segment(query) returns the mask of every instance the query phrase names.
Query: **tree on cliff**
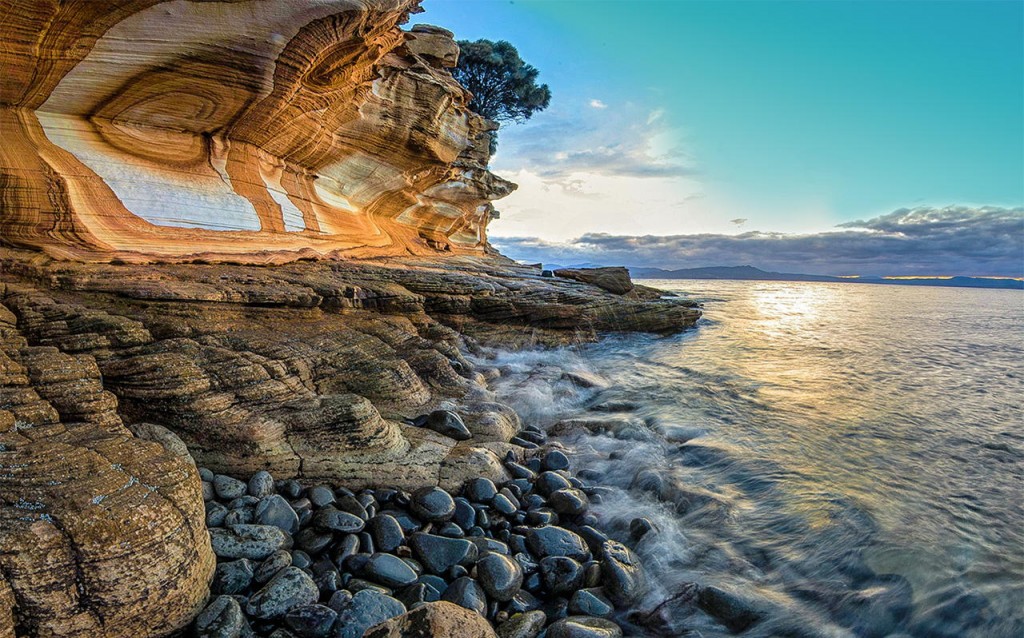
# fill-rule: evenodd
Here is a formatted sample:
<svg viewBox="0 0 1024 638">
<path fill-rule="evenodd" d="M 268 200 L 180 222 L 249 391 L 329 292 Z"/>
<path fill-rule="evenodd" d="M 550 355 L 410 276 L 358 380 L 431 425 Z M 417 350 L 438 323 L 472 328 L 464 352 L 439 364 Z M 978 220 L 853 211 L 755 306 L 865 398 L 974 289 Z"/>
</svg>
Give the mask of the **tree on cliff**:
<svg viewBox="0 0 1024 638">
<path fill-rule="evenodd" d="M 455 79 L 474 95 L 469 105 L 475 112 L 487 118 L 500 122 L 509 121 L 521 123 L 548 106 L 551 94 L 547 84 L 537 85 L 538 70 L 521 59 L 516 48 L 507 41 L 491 41 L 483 39 L 474 42 L 458 41 L 461 51 L 458 65 L 452 72 Z"/>
</svg>

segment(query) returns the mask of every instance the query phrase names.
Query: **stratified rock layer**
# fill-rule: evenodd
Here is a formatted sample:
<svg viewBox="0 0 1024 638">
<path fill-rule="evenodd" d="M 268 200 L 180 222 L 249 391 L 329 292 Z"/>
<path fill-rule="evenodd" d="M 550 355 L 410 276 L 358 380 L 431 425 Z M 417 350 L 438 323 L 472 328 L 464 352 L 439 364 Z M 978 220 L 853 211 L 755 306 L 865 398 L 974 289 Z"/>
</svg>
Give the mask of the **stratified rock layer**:
<svg viewBox="0 0 1024 638">
<path fill-rule="evenodd" d="M 486 171 L 490 133 L 496 126 L 466 109 L 467 95 L 448 72 L 459 52 L 447 31 L 422 25 L 407 32 L 398 28 L 417 7 L 418 0 L 244 0 L 228 2 L 137 0 L 116 3 L 0 0 L 0 131 L 0 241 L 15 246 L 41 248 L 56 256 L 93 260 L 173 259 L 188 255 L 259 263 L 338 253 L 361 256 L 484 250 L 492 200 L 507 194 L 515 187 Z"/>
<path fill-rule="evenodd" d="M 701 312 L 683 301 L 630 299 L 578 281 L 540 276 L 540 271 L 494 257 L 362 262 L 313 261 L 274 266 L 187 264 L 93 264 L 54 261 L 38 253 L 0 249 L 0 546 L 0 602 L 12 587 L 19 627 L 40 635 L 83 636 L 159 635 L 188 620 L 202 602 L 212 566 L 196 470 L 167 431 L 175 433 L 199 462 L 221 474 L 247 476 L 266 468 L 276 476 L 329 481 L 355 487 L 375 485 L 456 487 L 471 477 L 507 478 L 501 460 L 521 426 L 517 415 L 487 392 L 484 375 L 462 354 L 481 342 L 508 345 L 567 343 L 592 338 L 596 331 L 674 332 L 693 324 Z M 456 410 L 473 437 L 460 441 L 405 421 L 437 409 Z M 167 446 L 131 437 L 124 423 Z"/>
<path fill-rule="evenodd" d="M 90 354 L 64 352 L 54 347 L 29 345 L 15 315 L 0 302 L 0 634 L 51 636 L 73 637 L 163 635 L 187 623 L 203 603 L 214 564 L 203 516 L 204 507 L 196 468 L 154 443 L 134 438 L 117 415 L 117 399 L 104 388 L 96 361 Z"/>
</svg>

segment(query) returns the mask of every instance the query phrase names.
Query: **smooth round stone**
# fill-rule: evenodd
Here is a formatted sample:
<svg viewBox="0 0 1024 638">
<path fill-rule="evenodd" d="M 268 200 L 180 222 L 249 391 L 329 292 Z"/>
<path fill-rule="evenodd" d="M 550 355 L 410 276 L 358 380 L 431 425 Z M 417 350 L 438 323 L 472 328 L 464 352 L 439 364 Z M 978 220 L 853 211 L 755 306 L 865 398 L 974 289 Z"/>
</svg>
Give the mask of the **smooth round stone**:
<svg viewBox="0 0 1024 638">
<path fill-rule="evenodd" d="M 604 589 L 610 599 L 620 606 L 627 606 L 636 600 L 646 591 L 646 580 L 645 573 L 639 559 L 628 547 L 614 540 L 608 540 L 602 546 L 601 555 L 601 572 Z"/>
<path fill-rule="evenodd" d="M 371 554 L 375 552 L 375 543 L 372 536 L 369 532 L 365 531 L 358 534 L 358 536 L 360 543 L 360 551 L 364 553 Z"/>
<path fill-rule="evenodd" d="M 318 485 L 308 489 L 307 496 L 315 507 L 322 508 L 332 504 L 336 502 L 334 490 L 328 486 L 324 485 Z"/>
<path fill-rule="evenodd" d="M 275 481 L 275 488 L 278 493 L 289 499 L 296 499 L 302 494 L 303 489 L 300 483 L 292 478 L 279 481 Z"/>
<path fill-rule="evenodd" d="M 570 462 L 567 456 L 561 451 L 557 450 L 553 450 L 544 455 L 542 462 L 543 469 L 549 471 L 568 470 L 570 466 Z"/>
<path fill-rule="evenodd" d="M 229 511 L 225 506 L 215 501 L 209 501 L 205 503 L 206 523 L 208 528 L 223 526 L 224 521 Z"/>
<path fill-rule="evenodd" d="M 237 478 L 232 478 L 223 474 L 217 474 L 213 479 L 213 491 L 221 501 L 230 501 L 245 496 L 248 486 L 242 481 Z"/>
<path fill-rule="evenodd" d="M 489 504 L 498 491 L 495 485 L 491 480 L 484 478 L 475 478 L 469 480 L 465 485 L 464 491 L 465 495 L 470 501 L 478 503 Z"/>
<path fill-rule="evenodd" d="M 520 566 L 523 572 L 527 574 L 535 572 L 538 568 L 538 564 L 532 560 L 532 557 L 525 553 L 516 553 L 513 558 Z"/>
<path fill-rule="evenodd" d="M 329 595 L 338 590 L 344 588 L 344 578 L 340 572 L 336 569 L 331 569 L 321 573 L 313 578 L 316 585 L 322 596 Z"/>
<path fill-rule="evenodd" d="M 392 595 L 393 591 L 389 588 L 367 580 L 359 578 L 350 578 L 346 586 L 347 589 L 353 593 L 365 590 L 370 590 L 387 595 Z"/>
<path fill-rule="evenodd" d="M 599 586 L 601 579 L 601 570 L 600 561 L 592 560 L 583 564 L 584 573 L 583 588 L 593 588 Z"/>
<path fill-rule="evenodd" d="M 445 522 L 453 516 L 455 509 L 454 499 L 445 490 L 435 487 L 426 487 L 415 491 L 412 496 L 411 507 L 412 513 L 424 520 L 432 522 Z"/>
<path fill-rule="evenodd" d="M 290 549 L 292 542 L 291 537 L 277 527 L 262 525 L 236 525 L 230 528 L 214 528 L 209 530 L 213 551 L 218 557 L 229 559 L 248 558 L 252 560 L 262 560 L 279 549 Z"/>
<path fill-rule="evenodd" d="M 661 498 L 665 493 L 665 484 L 661 474 L 654 470 L 649 469 L 645 469 L 639 471 L 635 476 L 630 487 L 633 489 L 653 494 Z"/>
<path fill-rule="evenodd" d="M 445 523 L 437 530 L 439 535 L 454 538 L 462 538 L 466 536 L 466 532 L 456 524 L 451 522 Z"/>
<path fill-rule="evenodd" d="M 566 556 L 578 560 L 587 560 L 589 556 L 588 548 L 581 537 L 575 533 L 560 527 L 550 525 L 528 529 L 526 535 L 527 545 L 533 555 L 541 558 L 549 556 Z"/>
<path fill-rule="evenodd" d="M 409 545 L 428 572 L 439 575 L 445 573 L 453 566 L 461 564 L 472 564 L 477 558 L 479 554 L 476 546 L 470 540 L 453 538 L 418 532 L 413 534 L 409 540 Z"/>
<path fill-rule="evenodd" d="M 343 562 L 342 568 L 347 571 L 353 573 L 360 573 L 368 561 L 371 555 L 371 553 L 361 552 L 346 558 Z"/>
<path fill-rule="evenodd" d="M 460 565 L 456 565 L 449 569 L 448 574 L 448 579 L 451 581 L 467 576 L 469 576 L 469 570 L 464 566 Z"/>
<path fill-rule="evenodd" d="M 360 544 L 358 536 L 353 534 L 349 534 L 342 537 L 341 540 L 334 545 L 331 550 L 331 556 L 337 566 L 341 566 L 348 557 L 357 553 L 360 548 Z"/>
<path fill-rule="evenodd" d="M 455 509 L 453 514 L 452 521 L 464 530 L 468 530 L 476 524 L 476 520 L 477 514 L 475 509 L 465 497 L 457 497 L 454 499 L 455 505 Z"/>
<path fill-rule="evenodd" d="M 453 603 L 482 615 L 486 615 L 487 607 L 486 592 L 474 579 L 467 577 L 461 577 L 452 582 L 442 595 L 441 600 Z"/>
<path fill-rule="evenodd" d="M 231 510 L 235 510 L 243 508 L 254 508 L 259 503 L 260 499 L 247 494 L 231 500 L 228 504 L 228 508 Z"/>
<path fill-rule="evenodd" d="M 285 623 L 292 632 L 300 638 L 317 638 L 328 635 L 337 618 L 337 612 L 325 605 L 315 604 L 294 608 L 285 615 Z"/>
<path fill-rule="evenodd" d="M 437 410 L 429 414 L 423 426 L 438 433 L 458 441 L 468 440 L 472 438 L 472 434 L 468 429 L 459 415 L 453 412 L 446 410 Z"/>
<path fill-rule="evenodd" d="M 357 591 L 347 604 L 341 605 L 334 627 L 333 638 L 361 638 L 368 628 L 407 612 L 405 606 L 398 600 L 388 595 L 369 589 Z"/>
<path fill-rule="evenodd" d="M 551 638 L 621 638 L 623 634 L 621 628 L 610 620 L 585 616 L 571 616 L 557 621 L 548 627 L 546 637 Z"/>
<path fill-rule="evenodd" d="M 244 495 L 248 492 L 246 483 L 234 478 L 224 475 L 216 475 L 212 482 L 216 496 L 222 500 L 229 501 Z"/>
<path fill-rule="evenodd" d="M 513 614 L 505 623 L 499 625 L 497 633 L 499 638 L 536 638 L 543 629 L 547 621 L 546 615 L 543 611 L 536 610 Z"/>
<path fill-rule="evenodd" d="M 408 513 L 404 511 L 392 509 L 387 509 L 379 512 L 376 516 L 387 515 L 392 517 L 398 522 L 402 529 L 403 533 L 408 534 L 423 528 L 423 524 Z"/>
<path fill-rule="evenodd" d="M 212 483 L 205 480 L 201 482 L 201 489 L 204 502 L 212 501 L 215 497 L 215 492 Z"/>
<path fill-rule="evenodd" d="M 261 525 L 270 525 L 279 528 L 289 534 L 295 534 L 299 528 L 299 518 L 295 511 L 285 498 L 277 494 L 272 494 L 260 500 L 255 509 L 255 522 Z"/>
<path fill-rule="evenodd" d="M 611 601 L 607 598 L 601 588 L 578 589 L 572 596 L 569 602 L 569 611 L 571 614 L 588 616 L 605 617 L 610 616 L 614 610 L 614 606 Z"/>
<path fill-rule="evenodd" d="M 518 436 L 513 436 L 509 441 L 509 443 L 516 445 L 528 450 L 534 450 L 540 448 L 537 444 L 522 438 Z"/>
<path fill-rule="evenodd" d="M 503 602 L 511 600 L 520 589 L 523 581 L 523 573 L 518 563 L 507 556 L 496 553 L 489 553 L 479 560 L 476 566 L 477 572 L 477 580 L 491 599 Z"/>
<path fill-rule="evenodd" d="M 536 475 L 531 469 L 517 463 L 506 463 L 505 466 L 508 469 L 511 476 L 516 479 L 524 479 L 531 480 L 535 479 Z"/>
<path fill-rule="evenodd" d="M 349 494 L 341 494 L 336 503 L 337 509 L 350 513 L 366 521 L 370 517 L 364 505 L 358 501 L 355 497 Z"/>
<path fill-rule="evenodd" d="M 526 524 L 537 526 L 558 524 L 559 520 L 558 515 L 550 508 L 546 507 L 541 507 L 527 512 L 525 519 Z"/>
<path fill-rule="evenodd" d="M 507 608 L 509 612 L 513 614 L 518 613 L 523 613 L 528 611 L 537 610 L 541 607 L 541 602 L 531 593 L 523 589 L 518 592 L 508 604 Z"/>
<path fill-rule="evenodd" d="M 432 589 L 436 592 L 439 600 L 441 594 L 444 592 L 448 585 L 448 584 L 444 579 L 439 576 L 430 574 L 423 574 L 417 579 L 417 583 L 423 584 Z"/>
<path fill-rule="evenodd" d="M 243 558 L 237 560 L 219 563 L 216 568 L 213 580 L 211 584 L 211 591 L 216 594 L 224 594 L 229 595 L 243 593 L 248 589 L 254 579 L 254 572 L 252 562 L 248 559 Z"/>
<path fill-rule="evenodd" d="M 311 557 L 305 552 L 299 549 L 291 550 L 291 564 L 304 569 L 309 568 L 312 563 Z"/>
<path fill-rule="evenodd" d="M 327 606 L 339 613 L 353 601 L 353 595 L 351 592 L 344 590 L 340 590 L 333 593 L 328 600 Z"/>
<path fill-rule="evenodd" d="M 400 558 L 391 554 L 381 553 L 374 553 L 362 568 L 362 574 L 373 581 L 390 588 L 406 586 L 416 581 L 418 576 L 408 564 Z"/>
<path fill-rule="evenodd" d="M 213 599 L 208 606 L 203 609 L 195 619 L 194 624 L 196 635 L 200 638 L 227 638 L 239 636 L 246 624 L 244 615 L 238 601 L 228 595 L 221 595 Z"/>
<path fill-rule="evenodd" d="M 283 569 L 292 565 L 292 554 L 286 550 L 277 550 L 255 568 L 254 579 L 256 583 L 262 584 L 267 582 Z"/>
<path fill-rule="evenodd" d="M 490 538 L 470 538 L 469 540 L 475 544 L 481 556 L 487 552 L 491 552 L 506 555 L 506 556 L 511 555 L 508 546 L 504 543 L 498 540 Z"/>
<path fill-rule="evenodd" d="M 259 499 L 269 496 L 275 492 L 274 485 L 274 480 L 271 474 L 267 470 L 262 470 L 255 473 L 249 480 L 247 486 L 247 491 L 248 495 Z"/>
<path fill-rule="evenodd" d="M 635 542 L 641 540 L 645 535 L 654 530 L 654 525 L 648 518 L 636 518 L 631 521 L 629 526 L 631 539 Z"/>
<path fill-rule="evenodd" d="M 594 554 L 600 554 L 602 547 L 609 539 L 607 535 L 592 526 L 581 526 L 576 529 L 578 533 L 583 539 Z"/>
<path fill-rule="evenodd" d="M 434 602 L 440 600 L 440 595 L 431 587 L 423 583 L 418 582 L 405 587 L 395 593 L 395 597 L 409 609 L 413 608 L 418 604 L 428 602 Z"/>
<path fill-rule="evenodd" d="M 207 468 L 203 467 L 199 467 L 198 472 L 202 481 L 211 482 L 211 484 L 215 477 L 215 475 L 213 471 Z"/>
<path fill-rule="evenodd" d="M 294 566 L 290 566 L 281 571 L 262 588 L 250 597 L 246 607 L 246 613 L 250 616 L 262 619 L 268 619 L 280 617 L 295 608 L 314 603 L 319 599 L 319 590 L 311 577 L 305 572 Z"/>
<path fill-rule="evenodd" d="M 570 595 L 582 586 L 584 573 L 582 565 L 569 557 L 561 556 L 550 556 L 540 560 L 539 567 L 541 576 L 544 586 L 548 592 L 557 595 Z"/>
<path fill-rule="evenodd" d="M 253 522 L 253 515 L 251 511 L 246 509 L 237 509 L 229 512 L 224 518 L 223 525 L 227 527 L 240 524 L 248 524 Z"/>
<path fill-rule="evenodd" d="M 358 533 L 364 529 L 365 523 L 363 519 L 351 513 L 337 509 L 333 507 L 325 507 L 312 515 L 311 524 L 321 529 L 344 533 Z"/>
<path fill-rule="evenodd" d="M 534 484 L 535 489 L 541 494 L 545 496 L 549 495 L 553 492 L 562 489 L 567 489 L 573 486 L 566 477 L 556 472 L 550 471 L 544 471 L 538 477 Z"/>
<path fill-rule="evenodd" d="M 306 552 L 311 556 L 316 556 L 330 545 L 333 540 L 333 535 L 331 532 L 323 531 L 313 527 L 307 527 L 299 532 L 295 537 L 295 545 L 300 549 Z"/>
<path fill-rule="evenodd" d="M 506 515 L 511 515 L 515 513 L 517 508 L 508 497 L 503 494 L 497 494 L 492 501 L 491 505 L 499 512 Z"/>
<path fill-rule="evenodd" d="M 511 534 L 507 542 L 507 543 L 512 554 L 527 553 L 528 549 L 525 540 L 525 536 L 518 534 Z"/>
<path fill-rule="evenodd" d="M 509 484 L 499 490 L 499 494 L 504 496 L 514 505 L 516 509 L 520 509 L 521 505 L 519 498 L 522 494 L 521 490 L 513 484 Z"/>
<path fill-rule="evenodd" d="M 392 552 L 405 542 L 404 532 L 398 521 L 392 516 L 386 514 L 382 514 L 374 517 L 367 521 L 366 525 L 374 540 L 376 549 L 382 552 Z"/>
<path fill-rule="evenodd" d="M 554 491 L 548 496 L 548 501 L 552 509 L 561 514 L 576 516 L 585 512 L 589 505 L 589 500 L 586 494 L 582 490 L 575 488 L 567 488 Z"/>
</svg>

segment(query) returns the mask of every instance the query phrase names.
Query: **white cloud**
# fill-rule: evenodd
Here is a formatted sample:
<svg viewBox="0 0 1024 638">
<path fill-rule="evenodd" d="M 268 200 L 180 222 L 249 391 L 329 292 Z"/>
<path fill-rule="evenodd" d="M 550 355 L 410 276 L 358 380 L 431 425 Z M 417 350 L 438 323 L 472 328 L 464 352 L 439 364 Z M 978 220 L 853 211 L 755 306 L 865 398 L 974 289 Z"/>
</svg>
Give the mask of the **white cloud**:
<svg viewBox="0 0 1024 638">
<path fill-rule="evenodd" d="M 591 99 L 589 104 L 592 108 L 599 109 L 606 109 L 608 105 L 602 101 L 598 99 Z"/>
</svg>

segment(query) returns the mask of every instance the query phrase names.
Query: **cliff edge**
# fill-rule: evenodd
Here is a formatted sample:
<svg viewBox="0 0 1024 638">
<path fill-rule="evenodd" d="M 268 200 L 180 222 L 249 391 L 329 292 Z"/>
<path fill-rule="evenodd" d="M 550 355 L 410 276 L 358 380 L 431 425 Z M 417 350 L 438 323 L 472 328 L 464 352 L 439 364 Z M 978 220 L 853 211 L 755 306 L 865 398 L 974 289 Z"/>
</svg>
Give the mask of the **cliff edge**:
<svg viewBox="0 0 1024 638">
<path fill-rule="evenodd" d="M 493 201 L 516 187 L 487 171 L 489 137 L 497 125 L 467 110 L 468 95 L 447 70 L 457 63 L 458 49 L 447 30 L 422 25 L 405 32 L 399 27 L 418 6 L 418 0 L 356 0 L 203 2 L 179 0 L 134 0 L 120 3 L 6 0 L 0 3 L 5 46 L 0 55 L 0 126 L 5 142 L 0 150 L 0 240 L 9 245 L 41 249 L 54 256 L 88 261 L 173 259 L 185 256 L 253 262 L 270 262 L 325 255 L 370 256 L 484 251 Z"/>
</svg>

